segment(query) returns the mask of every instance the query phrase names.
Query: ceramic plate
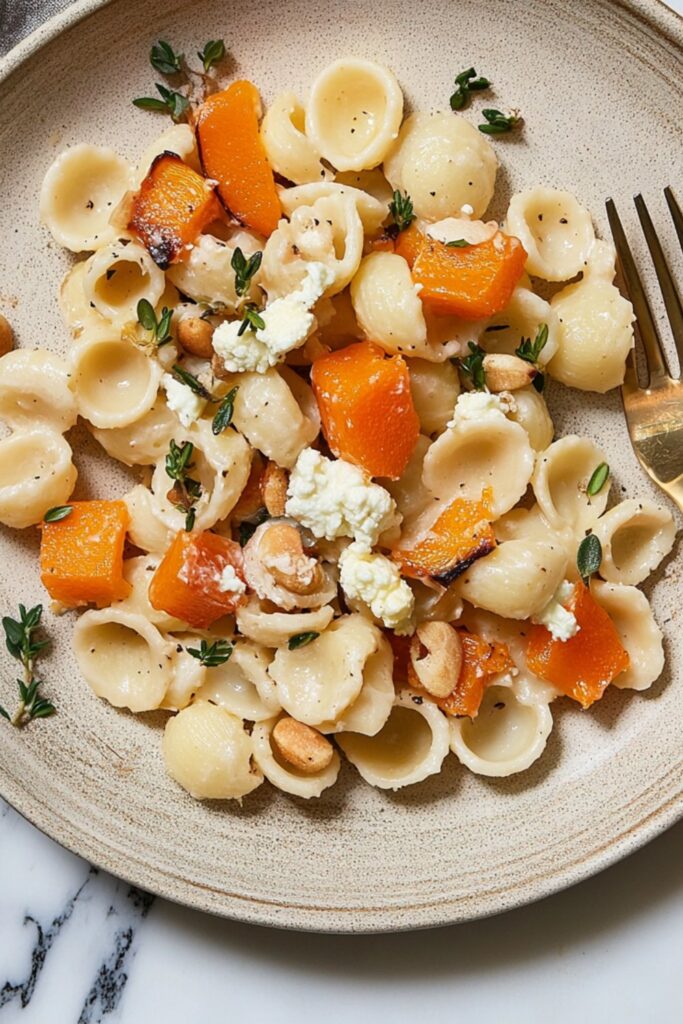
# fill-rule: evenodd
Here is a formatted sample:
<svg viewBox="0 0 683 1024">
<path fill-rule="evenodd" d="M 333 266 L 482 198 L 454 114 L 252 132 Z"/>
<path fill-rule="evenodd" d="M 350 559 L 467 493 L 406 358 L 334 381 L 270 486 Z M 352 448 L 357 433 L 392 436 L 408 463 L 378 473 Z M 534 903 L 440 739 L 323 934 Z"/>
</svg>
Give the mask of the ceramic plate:
<svg viewBox="0 0 683 1024">
<path fill-rule="evenodd" d="M 650 588 L 656 614 L 666 633 L 667 670 L 645 695 L 612 690 L 589 714 L 560 701 L 554 707 L 556 725 L 544 756 L 527 774 L 499 781 L 474 777 L 449 758 L 441 775 L 394 795 L 370 788 L 346 765 L 338 785 L 310 803 L 287 797 L 265 785 L 239 805 L 196 803 L 166 777 L 159 749 L 165 714 L 130 715 L 99 701 L 80 678 L 70 649 L 71 617 L 48 620 L 55 644 L 44 673 L 60 714 L 20 732 L 3 727 L 0 748 L 0 793 L 57 841 L 117 875 L 170 899 L 242 920 L 305 929 L 360 931 L 403 929 L 471 919 L 539 898 L 607 866 L 669 826 L 682 813 L 683 643 L 679 558 L 667 563 Z M 68 338 L 57 311 L 56 293 L 69 260 L 38 224 L 37 196 L 43 173 L 59 149 L 81 140 L 113 146 L 132 160 L 165 124 L 157 116 L 133 109 L 131 98 L 149 94 L 155 75 L 147 60 L 150 43 L 162 36 L 190 54 L 208 38 L 224 37 L 234 60 L 234 73 L 254 79 L 267 101 L 284 88 L 303 96 L 318 69 L 340 55 L 376 58 L 395 69 L 412 107 L 447 106 L 454 74 L 472 63 L 495 82 L 497 103 L 521 108 L 526 124 L 521 136 L 494 142 L 502 162 L 494 214 L 503 212 L 509 191 L 539 182 L 570 189 L 590 207 L 602 231 L 604 197 L 614 195 L 635 238 L 630 196 L 643 189 L 657 224 L 666 226 L 662 188 L 670 182 L 682 197 L 680 112 L 683 108 L 683 22 L 657 2 L 492 0 L 383 0 L 371 5 L 355 0 L 261 0 L 260 4 L 154 0 L 84 0 L 38 31 L 9 56 L 0 86 L 0 307 L 17 327 L 20 344 L 66 350 Z M 617 394 L 585 397 L 556 390 L 549 397 L 559 434 L 577 431 L 600 439 L 615 473 L 615 488 L 635 497 L 653 493 L 630 449 Z M 37 573 L 37 530 L 2 535 L 0 567 L 3 611 L 44 600 Z M 72 433 L 80 474 L 78 497 L 123 493 L 130 486 L 124 471 L 105 464 L 83 430 Z M 13 671 L 3 664 L 0 699 L 8 699 Z"/>
</svg>

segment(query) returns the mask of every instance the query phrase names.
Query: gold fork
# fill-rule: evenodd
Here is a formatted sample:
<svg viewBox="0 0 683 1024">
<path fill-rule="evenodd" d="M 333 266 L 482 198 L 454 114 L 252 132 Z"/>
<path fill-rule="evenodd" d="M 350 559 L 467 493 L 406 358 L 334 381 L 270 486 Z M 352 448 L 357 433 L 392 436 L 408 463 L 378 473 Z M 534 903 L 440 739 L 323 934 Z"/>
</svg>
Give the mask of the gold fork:
<svg viewBox="0 0 683 1024">
<path fill-rule="evenodd" d="M 647 381 L 643 387 L 639 382 L 634 350 L 629 353 L 622 393 L 623 405 L 631 442 L 639 462 L 651 479 L 683 510 L 683 385 L 680 372 L 678 378 L 673 378 L 655 323 L 650 306 L 613 200 L 607 199 L 606 208 L 627 292 L 634 308 L 637 332 L 641 340 L 647 371 Z M 636 195 L 634 201 L 640 222 L 652 259 L 683 372 L 683 305 L 642 195 Z M 671 190 L 668 186 L 664 192 L 679 241 L 683 248 L 683 214 Z"/>
</svg>

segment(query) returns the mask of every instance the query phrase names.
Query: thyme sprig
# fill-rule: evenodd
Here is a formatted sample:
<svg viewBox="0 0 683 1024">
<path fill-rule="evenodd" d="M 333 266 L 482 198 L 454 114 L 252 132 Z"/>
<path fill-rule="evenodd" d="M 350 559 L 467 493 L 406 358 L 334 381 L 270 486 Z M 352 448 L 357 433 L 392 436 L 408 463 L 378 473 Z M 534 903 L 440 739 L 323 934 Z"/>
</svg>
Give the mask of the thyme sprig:
<svg viewBox="0 0 683 1024">
<path fill-rule="evenodd" d="M 212 421 L 212 433 L 217 436 L 221 434 L 232 422 L 235 398 L 240 387 L 236 385 L 224 396 Z"/>
<path fill-rule="evenodd" d="M 172 505 L 180 511 L 185 513 L 185 530 L 189 533 L 193 529 L 196 517 L 196 503 L 201 496 L 202 490 L 200 482 L 189 475 L 194 466 L 191 460 L 194 452 L 194 445 L 187 440 L 180 446 L 172 439 L 165 461 L 165 472 L 174 483 L 167 496 Z"/>
<path fill-rule="evenodd" d="M 505 134 L 520 126 L 524 121 L 516 110 L 507 115 L 496 109 L 483 109 L 482 114 L 486 123 L 478 125 L 479 131 L 488 135 L 498 135 Z"/>
<path fill-rule="evenodd" d="M 238 297 L 243 297 L 248 291 L 251 285 L 252 280 L 261 265 L 263 254 L 260 250 L 254 253 L 247 259 L 242 251 L 240 247 L 236 247 L 231 258 L 231 266 L 235 274 L 235 290 Z"/>
<path fill-rule="evenodd" d="M 463 372 L 469 379 L 474 390 L 486 390 L 486 379 L 483 361 L 486 354 L 484 350 L 477 344 L 470 341 L 468 345 L 471 354 L 462 359 L 457 360 L 457 363 Z"/>
<path fill-rule="evenodd" d="M 197 53 L 198 58 L 202 61 L 204 72 L 208 73 L 210 69 L 224 60 L 226 51 L 223 39 L 211 40 L 206 43 L 202 51 Z"/>
<path fill-rule="evenodd" d="M 196 376 L 178 364 L 172 365 L 172 375 L 175 379 L 189 388 L 197 395 L 206 401 L 213 402 L 218 401 L 204 385 L 199 380 Z"/>
<path fill-rule="evenodd" d="M 264 329 L 266 325 L 257 307 L 253 304 L 249 304 L 244 307 L 244 314 L 243 319 L 238 330 L 238 337 L 243 335 L 249 329 L 254 331 Z"/>
<path fill-rule="evenodd" d="M 217 640 L 209 644 L 206 639 L 201 639 L 200 649 L 194 648 L 186 648 L 187 653 L 198 660 L 205 667 L 210 668 L 220 666 L 228 661 L 234 649 L 234 644 L 226 640 Z"/>
<path fill-rule="evenodd" d="M 602 462 L 597 467 L 591 476 L 586 488 L 586 492 L 589 497 L 596 496 L 603 488 L 610 474 L 610 467 L 606 462 Z"/>
<path fill-rule="evenodd" d="M 288 648 L 290 651 L 299 649 L 307 645 L 320 636 L 320 633 L 315 631 L 308 631 L 292 636 L 288 641 Z"/>
<path fill-rule="evenodd" d="M 399 190 L 395 190 L 389 207 L 389 211 L 394 223 L 388 231 L 395 236 L 408 228 L 415 218 L 413 203 L 408 194 L 402 194 Z"/>
<path fill-rule="evenodd" d="M 150 341 L 158 347 L 165 345 L 172 341 L 170 327 L 174 311 L 164 306 L 158 319 L 153 306 L 146 298 L 139 300 L 136 308 L 138 321 L 143 328 L 151 333 Z"/>
<path fill-rule="evenodd" d="M 459 73 L 455 78 L 455 90 L 450 98 L 450 105 L 452 110 L 460 110 L 469 102 L 471 91 L 479 91 L 489 89 L 492 83 L 486 77 L 478 77 L 475 68 L 472 67 Z"/>
<path fill-rule="evenodd" d="M 43 523 L 51 523 L 58 522 L 68 517 L 73 512 L 73 506 L 69 505 L 62 506 L 56 506 L 49 509 L 45 514 L 43 518 Z"/>
<path fill-rule="evenodd" d="M 539 325 L 536 336 L 532 342 L 530 338 L 522 338 L 521 342 L 514 353 L 521 359 L 535 366 L 538 371 L 532 382 L 534 387 L 539 393 L 543 391 L 545 384 L 545 375 L 539 368 L 538 363 L 540 355 L 547 343 L 548 339 L 548 325 L 544 323 Z"/>
<path fill-rule="evenodd" d="M 150 48 L 150 62 L 154 68 L 162 74 L 169 76 L 179 73 L 182 70 L 183 54 L 176 54 L 171 45 L 164 40 L 160 40 Z"/>
<path fill-rule="evenodd" d="M 23 665 L 24 679 L 17 679 L 20 701 L 12 715 L 0 705 L 0 715 L 16 727 L 21 727 L 33 719 L 47 717 L 55 713 L 55 707 L 51 702 L 40 695 L 41 681 L 35 677 L 34 668 L 35 662 L 40 653 L 48 647 L 50 642 L 46 639 L 35 639 L 35 633 L 40 627 L 43 608 L 40 604 L 28 610 L 20 603 L 18 620 L 7 616 L 2 619 L 7 649 L 12 656 Z"/>
<path fill-rule="evenodd" d="M 180 123 L 186 116 L 190 106 L 190 102 L 188 98 L 179 92 L 168 89 L 159 83 L 155 83 L 155 87 L 160 94 L 161 99 L 154 97 L 140 97 L 132 100 L 133 104 L 140 109 L 147 110 L 169 114 L 175 123 Z"/>
<path fill-rule="evenodd" d="M 587 587 L 591 576 L 599 570 L 602 559 L 602 547 L 599 539 L 594 533 L 589 533 L 581 542 L 578 548 L 577 555 L 577 567 L 584 583 Z"/>
</svg>

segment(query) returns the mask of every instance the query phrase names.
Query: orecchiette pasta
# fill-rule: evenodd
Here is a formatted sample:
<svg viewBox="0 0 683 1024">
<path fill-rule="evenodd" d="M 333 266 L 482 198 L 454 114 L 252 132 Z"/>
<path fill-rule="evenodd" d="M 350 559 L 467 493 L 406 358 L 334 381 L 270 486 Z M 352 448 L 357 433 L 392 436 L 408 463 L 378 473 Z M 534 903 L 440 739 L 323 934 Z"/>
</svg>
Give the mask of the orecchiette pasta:
<svg viewBox="0 0 683 1024">
<path fill-rule="evenodd" d="M 523 496 L 532 474 L 534 459 L 526 431 L 519 425 L 501 416 L 464 421 L 446 431 L 431 445 L 424 458 L 423 482 L 432 494 L 446 502 L 458 497 L 478 501 L 484 487 L 491 487 L 493 491 L 491 507 L 497 517 L 507 511 Z"/>
<path fill-rule="evenodd" d="M 348 732 L 371 736 L 376 735 L 387 721 L 394 703 L 395 692 L 393 677 L 393 654 L 387 640 L 381 635 L 377 637 L 378 649 L 368 657 L 363 667 L 363 679 L 361 691 L 358 696 L 337 721 L 321 723 L 319 727 L 321 732 L 328 733 Z"/>
<path fill-rule="evenodd" d="M 550 304 L 528 287 L 519 286 L 515 290 L 506 308 L 489 321 L 479 340 L 480 345 L 488 352 L 502 352 L 514 355 L 523 338 L 535 339 L 542 325 L 547 325 L 547 339 L 538 357 L 539 366 L 546 365 L 556 352 L 558 346 L 557 317 Z"/>
<path fill-rule="evenodd" d="M 162 296 L 166 284 L 164 275 L 145 248 L 140 244 L 128 238 L 121 238 L 105 246 L 88 259 L 83 279 L 85 297 L 95 310 L 117 327 L 122 327 L 127 321 L 137 321 L 137 304 L 144 297 L 155 307 Z"/>
<path fill-rule="evenodd" d="M 395 76 L 385 67 L 367 60 L 339 60 L 325 68 L 312 85 L 305 120 L 306 132 L 324 158 L 340 171 L 357 171 L 374 168 L 383 160 L 398 134 L 403 112 L 403 96 Z"/>
<path fill-rule="evenodd" d="M 139 484 L 123 497 L 129 514 L 128 535 L 133 543 L 143 551 L 161 554 L 166 550 L 172 539 L 172 532 L 163 520 L 156 513 L 151 492 L 146 486 Z"/>
<path fill-rule="evenodd" d="M 199 699 L 208 700 L 226 709 L 240 718 L 255 722 L 260 722 L 270 719 L 281 710 L 276 689 L 267 673 L 270 657 L 264 648 L 247 641 L 238 641 L 228 661 L 210 670 L 207 674 L 206 682 L 198 694 Z"/>
<path fill-rule="evenodd" d="M 352 187 L 376 199 L 386 210 L 392 199 L 392 190 L 385 176 L 379 168 L 357 172 L 351 171 L 336 173 L 335 182 L 342 185 Z"/>
<path fill-rule="evenodd" d="M 199 701 L 182 710 L 168 721 L 163 738 L 163 753 L 167 771 L 194 799 L 241 799 L 263 782 L 263 774 L 253 763 L 253 740 L 245 731 L 241 720 L 223 708 L 205 701 Z"/>
<path fill-rule="evenodd" d="M 302 772 L 279 757 L 271 741 L 272 733 L 278 719 L 273 717 L 267 721 L 257 723 L 254 727 L 252 737 L 255 762 L 266 778 L 277 788 L 287 793 L 307 799 L 320 796 L 322 792 L 336 782 L 341 764 L 338 753 L 334 751 L 328 766 L 314 773 Z"/>
<path fill-rule="evenodd" d="M 626 357 L 634 344 L 633 323 L 634 319 L 633 308 L 612 283 L 614 275 L 614 249 L 610 246 L 611 259 L 605 259 L 604 248 L 608 243 L 595 243 L 599 248 L 595 261 L 589 260 L 583 280 L 566 287 L 551 299 L 551 308 L 557 319 L 557 351 L 547 366 L 551 375 L 566 385 L 579 389 L 603 393 L 623 383 Z"/>
<path fill-rule="evenodd" d="M 587 495 L 587 486 L 595 469 L 606 460 L 604 453 L 590 439 L 569 435 L 555 442 L 538 456 L 532 480 L 532 485 L 540 510 L 551 527 L 559 530 L 568 525 L 582 529 L 593 523 L 603 512 L 607 504 L 609 489 L 607 484 L 594 496 Z"/>
<path fill-rule="evenodd" d="M 548 541 L 534 541 L 525 538 L 505 541 L 499 544 L 489 555 L 476 561 L 462 577 L 460 594 L 471 604 L 510 619 L 528 619 L 540 612 L 550 600 L 564 577 L 567 564 L 567 556 L 563 547 Z"/>
<path fill-rule="evenodd" d="M 200 169 L 195 134 L 190 125 L 179 123 L 169 127 L 150 144 L 143 154 L 139 162 L 136 174 L 137 184 L 142 182 L 155 158 L 165 152 L 170 152 L 176 154 L 197 171 Z"/>
<path fill-rule="evenodd" d="M 654 571 L 663 559 L 672 549 L 675 540 L 676 530 L 673 518 L 669 512 L 646 499 L 642 501 L 627 499 L 606 512 L 596 523 L 593 530 L 601 542 L 602 550 L 601 575 L 610 582 L 636 585 L 644 581 L 649 574 Z"/>
<path fill-rule="evenodd" d="M 253 595 L 247 603 L 238 608 L 236 615 L 236 622 L 241 634 L 256 642 L 272 647 L 278 647 L 288 642 L 292 637 L 311 632 L 322 633 L 332 621 L 334 614 L 333 608 L 329 605 L 309 611 L 287 613 L 282 611 L 272 611 Z"/>
<path fill-rule="evenodd" d="M 96 694 L 117 707 L 126 707 L 135 712 L 150 711 L 160 706 L 172 680 L 174 647 L 144 615 L 120 606 L 84 613 L 77 622 L 74 631 L 74 651 L 81 673 Z"/>
<path fill-rule="evenodd" d="M 295 210 L 302 206 L 312 207 L 319 198 L 344 197 L 353 201 L 360 218 L 365 233 L 372 236 L 379 230 L 388 215 L 388 204 L 376 198 L 367 192 L 350 184 L 344 184 L 337 181 L 322 181 L 280 191 L 281 206 L 286 216 L 291 218 Z"/>
<path fill-rule="evenodd" d="M 175 646 L 172 658 L 172 678 L 160 707 L 165 710 L 178 711 L 188 706 L 203 687 L 207 676 L 207 669 L 199 660 L 188 653 L 187 647 L 198 650 L 201 640 L 196 634 L 175 634 L 173 638 Z"/>
<path fill-rule="evenodd" d="M 261 137 L 270 163 L 274 170 L 285 178 L 297 184 L 320 181 L 331 175 L 321 163 L 320 154 L 312 140 L 305 134 L 305 112 L 294 93 L 286 92 L 276 97 L 266 112 L 261 125 Z"/>
<path fill-rule="evenodd" d="M 59 432 L 64 432 L 75 424 L 77 417 L 76 401 L 69 387 L 69 367 L 62 359 L 46 350 L 17 350 L 9 352 L 0 358 L 0 417 L 13 429 L 40 423 L 50 426 Z"/>
<path fill-rule="evenodd" d="M 299 206 L 292 212 L 289 222 L 283 220 L 268 240 L 263 251 L 262 283 L 271 299 L 294 292 L 305 278 L 307 262 L 319 262 L 324 264 L 332 273 L 332 283 L 327 286 L 323 296 L 329 297 L 341 291 L 350 283 L 361 261 L 364 237 L 363 226 L 356 203 L 349 190 L 341 190 L 320 197 L 310 205 Z"/>
<path fill-rule="evenodd" d="M 133 422 L 126 426 L 104 429 L 93 427 L 91 432 L 110 456 L 129 466 L 140 465 L 152 465 L 161 459 L 168 450 L 170 441 L 182 429 L 177 417 L 162 398 L 158 397 L 151 409 Z"/>
<path fill-rule="evenodd" d="M 461 763 L 477 774 L 492 777 L 505 777 L 527 769 L 542 754 L 553 725 L 552 716 L 548 704 L 543 702 L 522 703 L 511 686 L 499 684 L 487 688 L 476 719 L 456 718 L 450 720 L 450 747 Z"/>
<path fill-rule="evenodd" d="M 593 580 L 591 584 L 591 591 L 597 601 L 607 612 L 615 626 L 629 657 L 629 668 L 614 679 L 614 685 L 621 689 L 645 690 L 660 677 L 664 664 L 663 635 L 656 623 L 649 603 L 644 594 L 635 587 Z"/>
<path fill-rule="evenodd" d="M 291 468 L 295 463 L 301 451 L 310 444 L 318 432 L 319 426 L 305 415 L 290 387 L 282 371 L 272 368 L 265 373 L 242 373 L 226 379 L 227 387 L 239 386 L 234 405 L 233 423 L 250 444 L 280 466 Z"/>
<path fill-rule="evenodd" d="M 460 384 L 458 374 L 455 368 L 450 362 L 437 363 L 411 358 L 409 362 L 410 384 L 413 401 L 420 423 L 421 432 L 426 435 L 435 435 L 443 432 L 452 416 L 456 400 L 460 392 Z"/>
<path fill-rule="evenodd" d="M 52 164 L 44 178 L 40 196 L 40 211 L 41 219 L 57 242 L 73 252 L 99 249 L 114 233 L 109 224 L 110 216 L 132 183 L 132 174 L 127 162 L 109 148 L 85 144 L 79 144 L 61 153 Z"/>
<path fill-rule="evenodd" d="M 396 790 L 423 780 L 439 771 L 449 748 L 448 721 L 436 705 L 409 690 L 402 690 L 396 695 L 392 712 L 382 729 L 374 737 L 348 732 L 338 734 L 337 741 L 349 760 L 368 783 L 379 788 Z"/>
<path fill-rule="evenodd" d="M 90 338 L 99 332 L 106 333 L 111 333 L 111 325 L 94 307 L 86 297 L 84 289 L 84 277 L 88 267 L 87 261 L 82 261 L 74 264 L 63 279 L 59 293 L 59 307 L 64 321 L 75 339 L 79 339 L 84 333 Z"/>
<path fill-rule="evenodd" d="M 234 313 L 242 303 L 256 301 L 259 294 L 257 287 L 260 279 L 259 273 L 254 274 L 243 297 L 238 297 L 235 288 L 235 276 L 231 263 L 236 248 L 240 248 L 247 259 L 260 249 L 262 244 L 257 237 L 247 231 L 240 230 L 232 234 L 228 241 L 206 234 L 201 235 L 185 260 L 169 268 L 168 277 L 182 293 L 197 302 L 210 304 L 228 313 Z"/>
<path fill-rule="evenodd" d="M 512 196 L 506 219 L 506 230 L 520 239 L 527 254 L 526 268 L 530 274 L 548 281 L 567 281 L 583 270 L 595 238 L 590 215 L 570 192 L 544 187 L 538 187 Z"/>
<path fill-rule="evenodd" d="M 427 328 L 418 292 L 413 282 L 407 262 L 397 254 L 377 252 L 364 258 L 351 284 L 351 296 L 355 315 L 366 337 L 382 346 L 386 351 L 411 356 L 429 356 L 430 352 L 427 342 Z"/>
<path fill-rule="evenodd" d="M 96 427 L 106 429 L 127 427 L 139 420 L 154 407 L 162 374 L 162 367 L 130 342 L 121 340 L 112 334 L 85 340 L 72 350 L 72 385 L 79 413 Z"/>
<path fill-rule="evenodd" d="M 367 660 L 378 648 L 380 635 L 378 630 L 360 614 L 354 614 L 336 619 L 320 636 L 304 647 L 292 650 L 279 648 L 268 670 L 276 685 L 282 708 L 299 721 L 313 726 L 337 722 L 358 698 L 363 685 L 363 670 Z"/>
<path fill-rule="evenodd" d="M 50 508 L 65 503 L 71 495 L 77 479 L 77 470 L 73 464 L 71 447 L 59 433 L 47 426 L 36 426 L 19 432 L 0 440 L 0 523 L 15 528 L 23 528 L 39 523 Z"/>
<path fill-rule="evenodd" d="M 411 198 L 416 215 L 432 222 L 470 212 L 475 217 L 481 217 L 491 201 L 495 184 L 497 161 L 492 147 L 481 133 L 463 118 L 449 112 L 414 113 L 405 120 L 396 143 L 384 162 L 384 171 L 393 188 L 408 194 Z"/>
<path fill-rule="evenodd" d="M 188 628 L 186 623 L 163 611 L 154 608 L 150 603 L 148 595 L 149 586 L 153 574 L 158 567 L 160 559 L 153 555 L 143 555 L 124 560 L 123 570 L 124 578 L 131 585 L 131 590 L 127 597 L 115 606 L 129 610 L 141 615 L 162 632 L 173 632 L 182 631 Z"/>
<path fill-rule="evenodd" d="M 527 434 L 532 448 L 537 452 L 543 451 L 552 443 L 554 431 L 553 424 L 544 398 L 532 385 L 514 391 L 514 405 L 507 414 L 509 418 L 523 427 Z"/>
</svg>

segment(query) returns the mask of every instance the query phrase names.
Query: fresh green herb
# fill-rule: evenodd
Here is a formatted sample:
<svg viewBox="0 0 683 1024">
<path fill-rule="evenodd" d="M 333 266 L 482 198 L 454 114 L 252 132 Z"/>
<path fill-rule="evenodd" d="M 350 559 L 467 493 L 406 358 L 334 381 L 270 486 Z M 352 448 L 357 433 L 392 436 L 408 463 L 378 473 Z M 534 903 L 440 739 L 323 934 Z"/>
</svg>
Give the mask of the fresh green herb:
<svg viewBox="0 0 683 1024">
<path fill-rule="evenodd" d="M 266 325 L 256 306 L 250 304 L 244 307 L 244 317 L 238 330 L 238 336 L 242 336 L 247 329 L 256 330 L 263 330 Z"/>
<path fill-rule="evenodd" d="M 163 40 L 160 40 L 152 46 L 150 53 L 150 61 L 153 67 L 162 74 L 167 75 L 172 75 L 180 72 L 183 58 L 183 55 L 177 55 L 169 43 Z"/>
<path fill-rule="evenodd" d="M 24 605 L 19 605 L 19 620 L 3 616 L 2 623 L 5 634 L 6 645 L 10 654 L 22 664 L 24 672 L 23 680 L 17 679 L 20 700 L 15 711 L 11 716 L 5 708 L 0 706 L 0 715 L 10 722 L 13 726 L 20 727 L 35 718 L 47 717 L 55 713 L 55 707 L 51 702 L 41 697 L 39 692 L 42 682 L 34 677 L 34 665 L 38 656 L 49 644 L 49 640 L 35 640 L 34 635 L 40 624 L 43 610 L 42 605 L 38 605 L 27 611 Z"/>
<path fill-rule="evenodd" d="M 453 240 L 446 243 L 446 247 L 459 248 L 469 247 L 472 243 L 469 242 L 464 239 L 456 239 L 458 240 Z"/>
<path fill-rule="evenodd" d="M 394 222 L 393 228 L 395 234 L 400 233 L 407 229 L 415 218 L 415 215 L 412 202 L 410 198 L 407 194 L 403 194 L 398 190 L 393 191 L 393 197 L 389 206 L 389 210 Z"/>
<path fill-rule="evenodd" d="M 532 379 L 532 384 L 539 393 L 543 391 L 545 384 L 545 375 L 538 367 L 538 360 L 548 340 L 548 325 L 544 323 L 539 326 L 536 336 L 533 342 L 528 338 L 523 338 L 515 353 L 519 358 L 534 365 L 537 369 L 537 375 Z"/>
<path fill-rule="evenodd" d="M 151 340 L 158 348 L 172 341 L 170 326 L 173 315 L 173 311 L 164 306 L 158 321 L 154 308 L 148 300 L 143 298 L 137 303 L 137 313 L 138 321 L 144 329 L 148 330 L 152 335 Z"/>
<path fill-rule="evenodd" d="M 179 92 L 168 89 L 159 83 L 154 83 L 162 99 L 154 97 L 145 97 L 137 98 L 132 101 L 135 106 L 141 109 L 165 113 L 170 115 L 175 123 L 179 123 L 185 116 L 190 106 L 189 100 Z"/>
<path fill-rule="evenodd" d="M 195 524 L 196 512 L 195 505 L 202 493 L 201 483 L 188 475 L 193 466 L 191 461 L 194 450 L 194 446 L 189 440 L 178 446 L 175 440 L 171 440 L 165 463 L 166 473 L 174 483 L 167 496 L 172 505 L 186 515 L 185 528 L 187 532 L 191 532 Z"/>
<path fill-rule="evenodd" d="M 291 637 L 288 642 L 288 650 L 295 650 L 304 647 L 320 636 L 319 632 L 313 631 L 308 632 L 303 632 Z"/>
<path fill-rule="evenodd" d="M 466 376 L 470 379 L 472 386 L 475 390 L 482 390 L 486 389 L 486 380 L 483 362 L 486 352 L 477 344 L 472 342 L 468 342 L 468 346 L 471 354 L 463 359 L 458 360 L 458 364 Z"/>
<path fill-rule="evenodd" d="M 480 91 L 490 88 L 491 82 L 487 79 L 483 77 L 477 77 L 477 71 L 472 67 L 457 75 L 455 79 L 455 90 L 450 98 L 450 105 L 452 110 L 461 110 L 467 103 L 470 97 L 470 91 Z"/>
<path fill-rule="evenodd" d="M 176 363 L 172 368 L 172 374 L 175 379 L 189 388 L 197 395 L 207 401 L 214 401 L 213 397 L 207 388 L 199 381 L 197 377 Z"/>
<path fill-rule="evenodd" d="M 507 133 L 521 125 L 522 119 L 517 113 L 513 113 L 506 115 L 500 111 L 495 109 L 485 109 L 481 112 L 487 123 L 478 126 L 480 132 L 489 135 L 498 135 Z"/>
<path fill-rule="evenodd" d="M 244 547 L 253 535 L 258 527 L 269 518 L 269 514 L 266 508 L 261 508 L 251 520 L 246 520 L 239 524 L 238 537 L 240 546 Z"/>
<path fill-rule="evenodd" d="M 608 479 L 610 472 L 609 466 L 606 462 L 601 462 L 592 474 L 587 486 L 587 494 L 591 497 L 596 495 L 601 491 Z"/>
<path fill-rule="evenodd" d="M 211 68 L 221 62 L 225 57 L 225 45 L 223 39 L 208 41 L 202 51 L 197 54 L 203 64 L 204 70 L 207 74 Z"/>
<path fill-rule="evenodd" d="M 600 567 L 602 559 L 602 547 L 599 539 L 594 533 L 589 533 L 581 542 L 578 548 L 577 555 L 577 568 L 585 584 L 587 585 L 591 575 L 598 571 Z"/>
<path fill-rule="evenodd" d="M 235 273 L 235 290 L 238 297 L 242 297 L 248 292 L 253 278 L 260 267 L 263 255 L 261 251 L 252 254 L 247 261 L 240 247 L 236 247 L 231 258 L 231 266 Z"/>
<path fill-rule="evenodd" d="M 235 385 L 226 395 L 221 401 L 217 411 L 212 421 L 212 433 L 219 436 L 232 422 L 234 407 L 234 401 L 239 388 Z"/>
<path fill-rule="evenodd" d="M 234 649 L 234 645 L 230 642 L 226 640 L 217 640 L 209 644 L 205 639 L 201 639 L 200 649 L 192 648 L 186 648 L 187 653 L 198 660 L 200 664 L 208 668 L 220 666 L 228 661 Z"/>
<path fill-rule="evenodd" d="M 69 516 L 73 510 L 73 507 L 69 505 L 53 507 L 46 512 L 43 518 L 44 523 L 52 523 L 60 521 Z"/>
</svg>

